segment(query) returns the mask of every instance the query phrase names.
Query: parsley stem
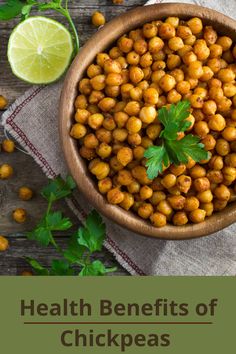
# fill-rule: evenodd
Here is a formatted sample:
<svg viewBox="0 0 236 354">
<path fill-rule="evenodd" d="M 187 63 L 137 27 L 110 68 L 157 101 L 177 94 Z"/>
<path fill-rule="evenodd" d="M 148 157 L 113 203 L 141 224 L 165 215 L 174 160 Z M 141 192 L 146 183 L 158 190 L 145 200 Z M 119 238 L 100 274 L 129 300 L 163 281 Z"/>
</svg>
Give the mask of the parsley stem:
<svg viewBox="0 0 236 354">
<path fill-rule="evenodd" d="M 109 273 L 117 271 L 117 267 L 112 267 L 114 268 L 108 268 L 106 269 L 106 273 Z"/>
<path fill-rule="evenodd" d="M 66 4 L 66 8 L 63 8 L 61 5 L 59 9 L 55 8 L 54 10 L 60 13 L 64 16 L 65 16 L 70 26 L 72 33 L 72 34 L 74 41 L 74 55 L 76 55 L 78 53 L 79 49 L 79 39 L 78 35 L 77 30 L 73 21 L 68 10 L 67 5 L 67 1 Z"/>
</svg>

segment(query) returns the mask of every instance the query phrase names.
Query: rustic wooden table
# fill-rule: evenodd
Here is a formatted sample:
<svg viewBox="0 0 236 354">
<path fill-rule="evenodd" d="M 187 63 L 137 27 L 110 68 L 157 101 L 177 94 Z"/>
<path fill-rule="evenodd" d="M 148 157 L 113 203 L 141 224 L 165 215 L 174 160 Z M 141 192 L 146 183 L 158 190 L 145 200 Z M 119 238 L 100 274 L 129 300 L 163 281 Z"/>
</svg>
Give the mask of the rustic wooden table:
<svg viewBox="0 0 236 354">
<path fill-rule="evenodd" d="M 14 178 L 7 181 L 0 181 L 0 234 L 9 236 L 10 242 L 10 246 L 9 250 L 0 254 L 0 275 L 18 275 L 24 270 L 29 270 L 28 266 L 22 257 L 27 256 L 34 256 L 44 265 L 50 264 L 51 259 L 55 257 L 55 252 L 52 247 L 44 248 L 39 247 L 33 242 L 28 241 L 25 236 L 25 232 L 33 228 L 36 222 L 40 217 L 45 209 L 45 202 L 38 193 L 42 187 L 47 183 L 47 179 L 39 167 L 31 157 L 18 151 L 13 154 L 0 153 L 0 163 L 9 163 L 14 167 L 15 173 Z M 73 0 L 69 2 L 70 4 L 70 10 L 80 36 L 80 42 L 82 46 L 89 39 L 96 30 L 90 23 L 91 15 L 95 10 L 99 10 L 103 12 L 108 20 L 133 7 L 144 4 L 146 0 L 126 0 L 123 5 L 113 5 L 112 0 Z M 19 80 L 12 74 L 8 64 L 6 55 L 8 39 L 13 27 L 18 23 L 18 19 L 6 22 L 0 22 L 1 45 L 0 46 L 0 95 L 4 95 L 11 103 L 29 88 L 29 85 Z M 29 218 L 25 225 L 20 225 L 13 222 L 11 216 L 11 211 L 17 207 L 25 207 L 29 213 Z M 32 201 L 28 202 L 22 202 L 17 199 L 17 189 L 23 185 L 27 185 L 33 188 L 35 195 Z M 96 256 L 108 265 L 112 265 L 116 264 L 118 268 L 116 275 L 125 275 L 128 273 L 120 267 L 112 256 L 105 249 Z M 57 206 L 63 209 L 70 218 L 75 220 L 74 216 L 65 203 L 62 202 Z M 62 247 L 66 243 L 67 233 L 62 233 L 58 235 L 58 241 Z M 63 22 L 63 20 L 58 14 L 48 12 L 48 14 Z M 0 125 L 0 142 L 3 137 L 3 130 Z M 0 0 L 0 4 L 5 2 Z"/>
</svg>

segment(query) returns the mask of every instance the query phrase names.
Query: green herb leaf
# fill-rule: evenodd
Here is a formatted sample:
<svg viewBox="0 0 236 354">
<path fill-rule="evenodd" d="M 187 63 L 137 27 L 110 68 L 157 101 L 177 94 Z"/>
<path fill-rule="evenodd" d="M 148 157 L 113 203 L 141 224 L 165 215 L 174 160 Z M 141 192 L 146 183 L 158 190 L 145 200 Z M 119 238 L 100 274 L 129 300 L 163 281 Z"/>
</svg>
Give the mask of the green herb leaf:
<svg viewBox="0 0 236 354">
<path fill-rule="evenodd" d="M 24 6 L 25 1 L 15 0 L 8 0 L 2 5 L 0 5 L 0 20 L 9 20 L 21 14 L 22 9 Z"/>
<path fill-rule="evenodd" d="M 52 263 L 50 271 L 50 275 L 57 275 L 62 276 L 71 275 L 75 275 L 75 271 L 70 267 L 69 263 L 65 260 L 53 260 Z"/>
<path fill-rule="evenodd" d="M 72 227 L 72 224 L 69 218 L 65 218 L 63 217 L 61 212 L 59 211 L 55 211 L 57 212 L 52 212 L 47 215 L 46 218 L 46 222 L 48 226 L 48 228 L 52 231 L 60 231 L 67 230 Z"/>
<path fill-rule="evenodd" d="M 49 275 L 49 274 L 48 270 L 41 265 L 38 261 L 33 258 L 29 257 L 25 257 L 25 259 L 30 265 L 33 269 L 36 274 L 39 275 Z"/>
<path fill-rule="evenodd" d="M 169 162 L 169 158 L 165 148 L 163 144 L 162 146 L 151 146 L 145 151 L 144 156 L 147 160 L 146 164 L 147 168 L 147 174 L 149 179 L 154 179 L 157 175 L 163 171 L 163 163 L 165 165 L 164 166 L 168 166 Z"/>
<path fill-rule="evenodd" d="M 105 238 L 105 234 L 106 228 L 104 223 L 100 215 L 94 210 L 88 215 L 85 226 L 79 229 L 79 236 L 78 240 L 79 244 L 85 246 L 91 253 L 96 251 L 100 251 L 102 248 L 103 242 Z"/>
<path fill-rule="evenodd" d="M 172 162 L 177 165 L 180 163 L 184 163 L 184 164 L 188 163 L 188 160 L 190 156 L 194 161 L 198 162 L 202 160 L 204 160 L 208 158 L 208 153 L 204 148 L 204 144 L 200 143 L 200 138 L 191 134 L 189 134 L 185 136 L 185 137 L 178 141 L 166 141 L 165 144 L 167 152 L 170 157 L 171 161 Z"/>
<path fill-rule="evenodd" d="M 53 237 L 51 232 L 47 227 L 42 225 L 38 225 L 33 231 L 27 233 L 27 236 L 29 240 L 33 240 L 37 241 L 40 245 L 44 246 L 48 246 L 51 241 L 52 241 L 52 237 Z"/>
<path fill-rule="evenodd" d="M 191 124 L 191 122 L 186 121 L 186 117 L 187 119 L 189 115 L 190 102 L 188 101 L 181 101 L 176 105 L 172 104 L 168 110 L 166 107 L 161 108 L 158 112 L 158 118 L 160 121 L 164 126 L 164 130 L 161 132 L 160 137 L 170 140 L 176 140 L 178 135 L 178 132 L 182 132 L 187 130 Z"/>
<path fill-rule="evenodd" d="M 55 201 L 64 198 L 68 196 L 72 193 L 73 189 L 75 189 L 76 185 L 72 177 L 68 176 L 65 181 L 60 177 L 62 176 L 59 176 L 55 178 L 56 179 L 50 181 L 48 185 L 44 188 L 43 189 L 41 193 L 43 197 L 49 201 Z"/>
<path fill-rule="evenodd" d="M 163 166 L 167 167 L 170 163 L 174 163 L 175 165 L 186 164 L 190 156 L 196 162 L 207 159 L 208 153 L 204 148 L 204 144 L 200 143 L 200 138 L 191 134 L 189 134 L 180 140 L 177 141 L 178 133 L 186 131 L 191 126 L 191 122 L 186 120 L 189 116 L 190 101 L 181 101 L 176 105 L 172 104 L 168 110 L 166 107 L 161 108 L 158 113 L 158 118 L 164 127 L 160 135 L 162 142 L 162 146 L 151 146 L 145 151 L 144 156 L 147 160 L 146 164 L 148 179 L 154 179 L 159 173 L 163 172 Z"/>
<path fill-rule="evenodd" d="M 90 264 L 84 266 L 79 274 L 79 276 L 103 276 L 108 273 L 116 270 L 116 268 L 106 268 L 104 264 L 101 261 L 97 260 L 95 261 L 94 261 Z"/>
<path fill-rule="evenodd" d="M 77 233 L 73 234 L 66 249 L 64 253 L 64 257 L 71 263 L 77 263 L 81 264 L 81 261 L 84 254 L 87 250 L 88 249 L 84 246 L 79 244 L 78 240 L 79 236 L 79 230 Z"/>
</svg>

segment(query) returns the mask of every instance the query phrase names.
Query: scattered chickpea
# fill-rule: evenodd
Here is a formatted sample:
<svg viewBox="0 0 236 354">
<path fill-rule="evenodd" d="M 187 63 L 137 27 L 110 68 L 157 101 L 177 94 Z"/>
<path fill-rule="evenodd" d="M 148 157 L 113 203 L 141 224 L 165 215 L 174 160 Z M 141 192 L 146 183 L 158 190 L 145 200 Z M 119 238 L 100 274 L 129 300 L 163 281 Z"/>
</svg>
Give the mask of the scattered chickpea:
<svg viewBox="0 0 236 354">
<path fill-rule="evenodd" d="M 3 139 L 2 146 L 3 151 L 10 153 L 14 152 L 15 148 L 15 144 L 12 140 L 6 139 L 4 141 Z"/>
<path fill-rule="evenodd" d="M 0 252 L 6 251 L 7 250 L 9 246 L 9 242 L 4 236 L 0 235 Z"/>
<path fill-rule="evenodd" d="M 97 11 L 93 13 L 92 18 L 92 24 L 97 27 L 104 25 L 106 21 L 104 16 L 101 12 Z"/>
<path fill-rule="evenodd" d="M 30 271 L 22 271 L 21 276 L 33 276 L 33 273 Z"/>
<path fill-rule="evenodd" d="M 24 186 L 22 187 L 20 187 L 18 191 L 18 195 L 21 200 L 27 201 L 31 199 L 32 199 L 33 195 L 33 191 L 29 188 Z"/>
<path fill-rule="evenodd" d="M 8 103 L 5 97 L 1 95 L 0 96 L 0 110 L 1 110 L 5 109 Z"/>
<path fill-rule="evenodd" d="M 12 214 L 14 220 L 18 223 L 24 223 L 26 221 L 27 215 L 25 210 L 21 208 L 18 208 L 14 210 Z"/>
<path fill-rule="evenodd" d="M 10 178 L 13 174 L 13 168 L 8 164 L 2 164 L 4 165 L 0 165 L 0 179 L 6 179 Z"/>
</svg>

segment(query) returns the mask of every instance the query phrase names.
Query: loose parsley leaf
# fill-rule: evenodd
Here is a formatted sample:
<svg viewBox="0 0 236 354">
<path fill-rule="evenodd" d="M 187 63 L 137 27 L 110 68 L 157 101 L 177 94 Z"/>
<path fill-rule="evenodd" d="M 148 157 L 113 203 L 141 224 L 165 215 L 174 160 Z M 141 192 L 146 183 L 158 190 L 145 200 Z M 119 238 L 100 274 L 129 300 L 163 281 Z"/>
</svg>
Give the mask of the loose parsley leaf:
<svg viewBox="0 0 236 354">
<path fill-rule="evenodd" d="M 66 260 L 53 260 L 52 263 L 50 271 L 50 275 L 55 275 L 63 276 L 70 275 L 75 275 L 75 273 L 74 269 L 71 268 L 69 264 Z"/>
<path fill-rule="evenodd" d="M 97 260 L 89 264 L 84 266 L 79 274 L 79 276 L 103 276 L 108 273 L 116 270 L 116 268 L 106 268 L 104 264 L 101 261 Z"/>
<path fill-rule="evenodd" d="M 41 265 L 38 261 L 33 258 L 29 257 L 25 257 L 25 259 L 30 265 L 33 269 L 37 275 L 49 275 L 49 271 Z"/>
<path fill-rule="evenodd" d="M 65 182 L 60 175 L 53 180 L 50 181 L 48 185 L 44 188 L 43 189 L 41 193 L 43 197 L 49 201 L 55 201 L 66 197 L 71 194 L 76 185 L 72 177 L 68 176 Z"/>
<path fill-rule="evenodd" d="M 44 246 L 48 246 L 49 244 L 52 240 L 52 234 L 50 230 L 45 226 L 41 225 L 39 225 L 32 231 L 27 233 L 27 236 L 29 240 L 33 240 L 37 241 L 40 245 Z"/>
<path fill-rule="evenodd" d="M 79 236 L 78 240 L 79 244 L 85 246 L 91 253 L 96 251 L 100 251 L 102 248 L 103 243 L 105 236 L 105 225 L 100 215 L 94 210 L 88 215 L 85 226 L 79 229 Z"/>
<path fill-rule="evenodd" d="M 21 14 L 22 9 L 24 6 L 25 1 L 15 0 L 8 0 L 2 5 L 0 5 L 0 20 L 9 20 Z"/>
<path fill-rule="evenodd" d="M 191 126 L 191 122 L 186 120 L 189 116 L 190 101 L 181 101 L 176 105 L 172 104 L 168 110 L 165 106 L 158 111 L 158 119 L 163 124 L 164 128 L 159 136 L 162 140 L 162 145 L 158 146 L 151 146 L 145 151 L 144 156 L 146 158 L 147 174 L 149 179 L 154 179 L 159 173 L 163 172 L 163 166 L 167 167 L 169 164 L 173 163 L 177 165 L 188 162 L 189 156 L 196 162 L 207 159 L 208 153 L 204 148 L 204 144 L 200 143 L 200 138 L 191 134 L 187 135 L 183 138 L 177 141 L 178 133 L 186 131 Z"/>
<path fill-rule="evenodd" d="M 145 151 L 144 156 L 147 160 L 146 165 L 148 167 L 147 172 L 149 180 L 150 179 L 154 179 L 157 175 L 163 171 L 163 163 L 165 165 L 164 166 L 168 166 L 169 160 L 169 158 L 164 146 L 164 145 L 160 146 L 151 146 Z"/>
<path fill-rule="evenodd" d="M 61 212 L 59 211 L 55 212 L 53 212 L 49 213 L 46 217 L 46 221 L 48 228 L 52 231 L 62 231 L 67 230 L 72 227 L 72 225 L 71 221 L 67 218 L 65 218 L 63 217 Z"/>
<path fill-rule="evenodd" d="M 88 249 L 84 246 L 79 244 L 78 240 L 79 236 L 79 230 L 78 232 L 72 235 L 72 237 L 71 237 L 68 245 L 67 248 L 64 253 L 64 257 L 71 263 L 81 263 L 81 260 L 84 254 L 87 250 Z"/>
</svg>

